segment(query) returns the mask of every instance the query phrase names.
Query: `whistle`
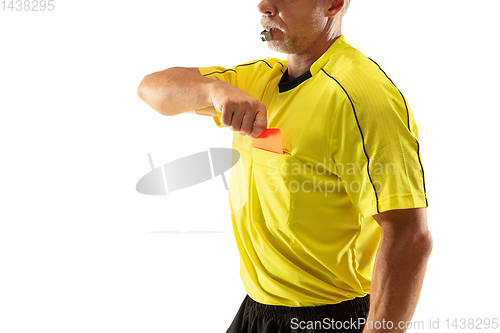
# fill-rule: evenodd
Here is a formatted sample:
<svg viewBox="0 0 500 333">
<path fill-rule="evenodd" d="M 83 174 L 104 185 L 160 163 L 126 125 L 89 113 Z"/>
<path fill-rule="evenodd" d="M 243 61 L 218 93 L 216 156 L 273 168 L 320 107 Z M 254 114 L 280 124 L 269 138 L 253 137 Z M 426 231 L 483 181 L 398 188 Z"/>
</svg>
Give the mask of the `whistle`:
<svg viewBox="0 0 500 333">
<path fill-rule="evenodd" d="M 264 42 L 268 42 L 272 40 L 273 38 L 271 31 L 267 30 L 263 30 L 260 34 L 261 41 Z"/>
</svg>

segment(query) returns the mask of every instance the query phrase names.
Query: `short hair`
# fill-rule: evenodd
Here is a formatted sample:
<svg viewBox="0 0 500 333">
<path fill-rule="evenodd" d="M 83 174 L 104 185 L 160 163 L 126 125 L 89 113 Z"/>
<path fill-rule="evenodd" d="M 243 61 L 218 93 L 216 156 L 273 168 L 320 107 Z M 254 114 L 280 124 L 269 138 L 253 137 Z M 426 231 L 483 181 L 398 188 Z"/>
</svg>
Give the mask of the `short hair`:
<svg viewBox="0 0 500 333">
<path fill-rule="evenodd" d="M 343 17 L 345 15 L 349 7 L 351 0 L 345 0 L 344 2 L 344 6 L 342 10 L 342 13 L 341 13 Z"/>
</svg>

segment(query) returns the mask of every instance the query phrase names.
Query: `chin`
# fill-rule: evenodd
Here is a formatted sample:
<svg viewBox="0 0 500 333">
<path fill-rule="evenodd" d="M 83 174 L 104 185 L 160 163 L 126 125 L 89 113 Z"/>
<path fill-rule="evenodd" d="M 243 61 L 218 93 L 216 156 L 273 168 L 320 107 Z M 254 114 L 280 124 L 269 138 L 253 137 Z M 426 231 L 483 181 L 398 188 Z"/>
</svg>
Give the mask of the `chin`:
<svg viewBox="0 0 500 333">
<path fill-rule="evenodd" d="M 291 54 L 293 53 L 293 49 L 291 47 L 287 42 L 275 40 L 273 41 L 268 42 L 268 47 L 273 51 L 286 54 Z"/>
</svg>

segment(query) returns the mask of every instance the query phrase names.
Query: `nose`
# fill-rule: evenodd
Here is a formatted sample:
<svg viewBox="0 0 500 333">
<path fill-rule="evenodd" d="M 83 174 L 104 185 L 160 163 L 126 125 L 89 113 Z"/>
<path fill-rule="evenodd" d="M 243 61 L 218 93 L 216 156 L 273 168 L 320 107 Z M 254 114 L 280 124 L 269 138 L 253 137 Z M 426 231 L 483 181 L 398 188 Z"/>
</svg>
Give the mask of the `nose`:
<svg viewBox="0 0 500 333">
<path fill-rule="evenodd" d="M 261 13 L 265 16 L 272 16 L 276 15 L 276 8 L 272 1 L 268 0 L 262 0 L 258 5 L 258 7 L 257 7 L 260 13 Z"/>
</svg>

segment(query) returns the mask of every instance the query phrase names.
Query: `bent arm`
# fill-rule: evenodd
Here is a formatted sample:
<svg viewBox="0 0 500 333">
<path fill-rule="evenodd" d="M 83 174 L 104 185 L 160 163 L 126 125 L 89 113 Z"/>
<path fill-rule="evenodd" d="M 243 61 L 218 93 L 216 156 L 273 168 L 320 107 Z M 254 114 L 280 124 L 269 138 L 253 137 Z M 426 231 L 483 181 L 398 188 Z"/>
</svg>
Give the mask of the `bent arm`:
<svg viewBox="0 0 500 333">
<path fill-rule="evenodd" d="M 205 77 L 201 74 L 197 68 L 186 68 L 174 67 L 165 70 L 147 75 L 140 84 L 137 92 L 140 98 L 160 114 L 170 116 L 193 111 L 198 114 L 216 117 L 220 116 L 221 124 L 240 134 L 255 137 L 259 136 L 267 127 L 267 111 L 264 104 L 230 83 Z"/>
<path fill-rule="evenodd" d="M 163 115 L 171 116 L 196 110 L 200 110 L 199 114 L 208 115 L 218 117 L 213 105 L 212 96 L 216 85 L 222 82 L 202 76 L 197 68 L 188 68 L 174 67 L 147 75 L 140 84 L 137 92 L 140 98 L 158 112 Z"/>
<path fill-rule="evenodd" d="M 370 307 L 364 333 L 381 332 L 406 332 L 405 327 L 399 327 L 400 321 L 404 323 L 411 320 L 415 311 L 420 295 L 426 270 L 428 259 L 432 249 L 432 237 L 427 227 L 426 208 L 409 209 L 389 211 L 375 215 L 376 221 L 382 226 L 382 238 L 375 261 L 371 286 Z M 393 329 L 376 329 L 384 321 L 392 321 Z"/>
</svg>

